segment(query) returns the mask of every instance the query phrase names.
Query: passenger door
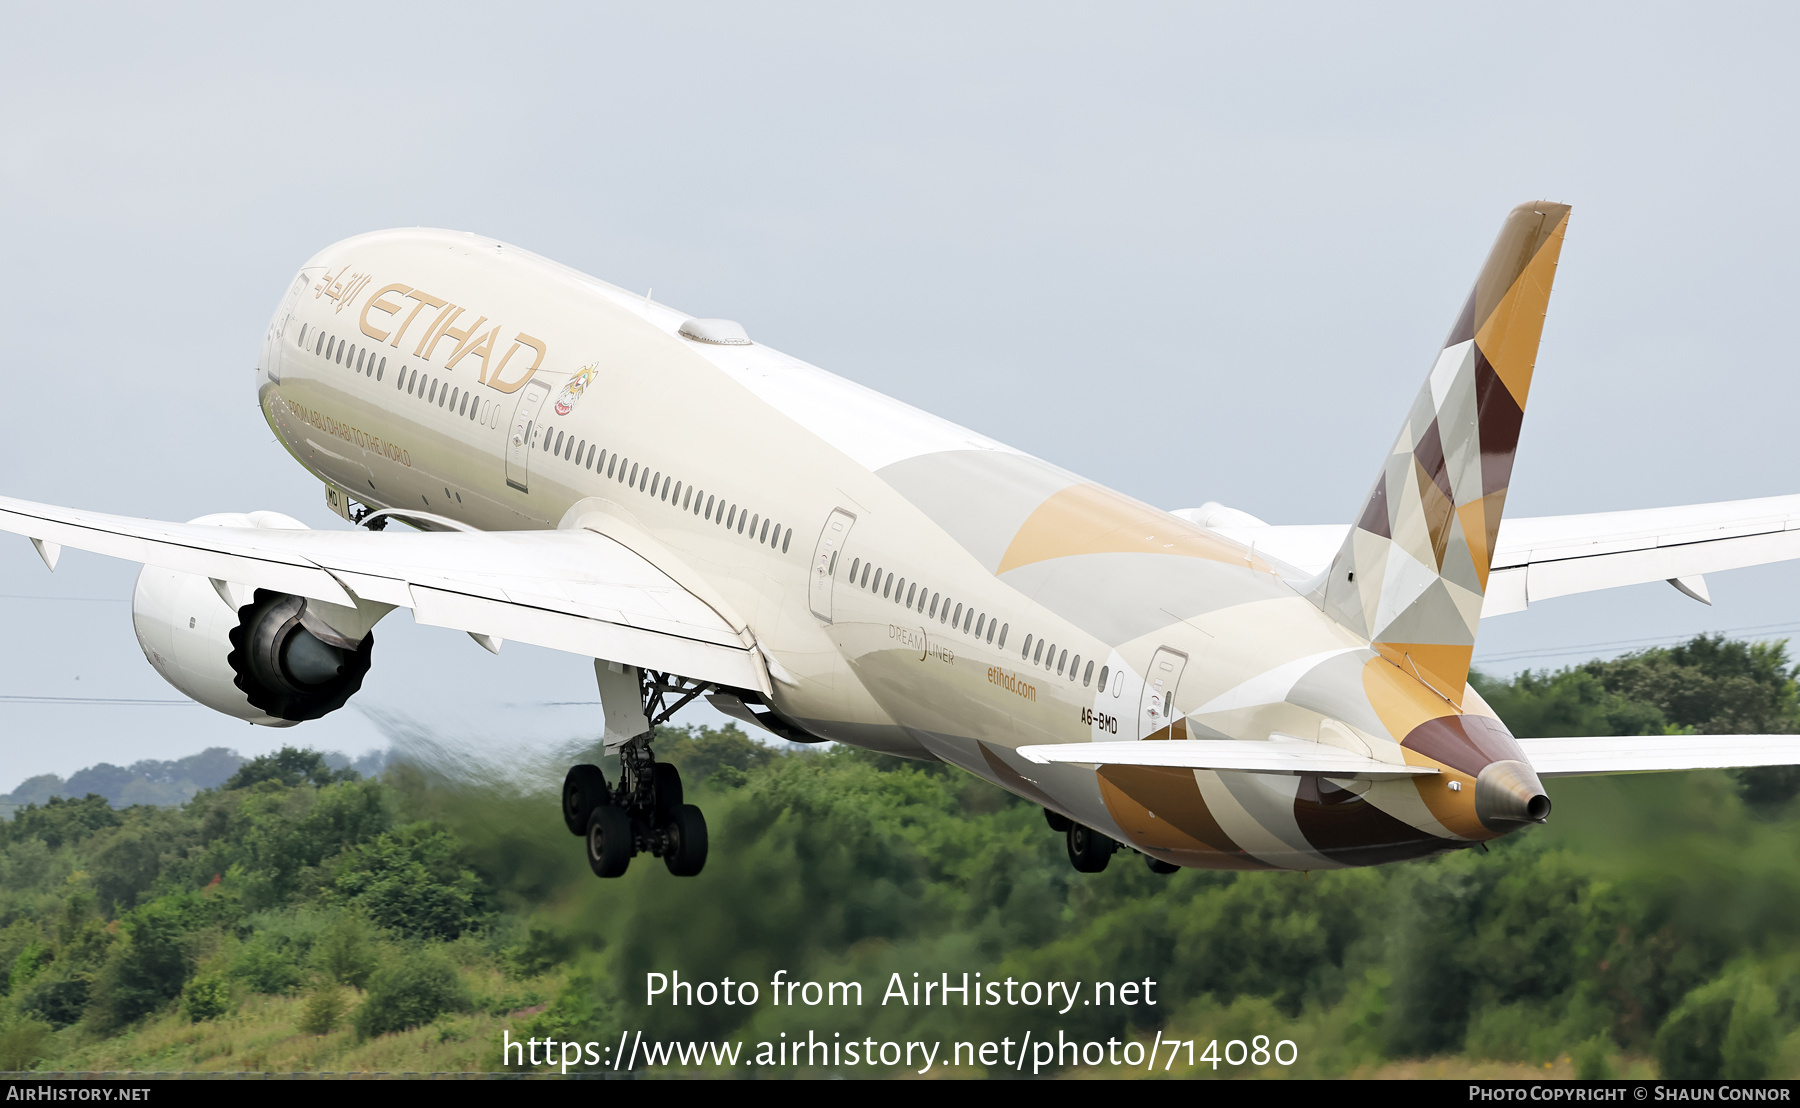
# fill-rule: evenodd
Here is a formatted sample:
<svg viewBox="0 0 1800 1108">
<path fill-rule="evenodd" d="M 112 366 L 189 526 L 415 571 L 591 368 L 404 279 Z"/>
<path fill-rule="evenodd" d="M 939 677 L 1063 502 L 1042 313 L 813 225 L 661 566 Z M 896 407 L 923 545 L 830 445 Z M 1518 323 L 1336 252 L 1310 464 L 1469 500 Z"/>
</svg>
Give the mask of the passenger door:
<svg viewBox="0 0 1800 1108">
<path fill-rule="evenodd" d="M 507 438 L 505 463 L 507 484 L 522 492 L 529 492 L 529 460 L 532 450 L 532 440 L 538 428 L 536 422 L 540 410 L 550 391 L 548 385 L 534 378 L 524 387 L 513 418 L 513 425 Z"/>
<path fill-rule="evenodd" d="M 1161 646 L 1153 655 L 1145 680 L 1140 702 L 1138 737 L 1142 739 L 1166 739 L 1174 737 L 1170 725 L 1174 717 L 1173 698 L 1188 659 L 1185 653 Z"/>
<path fill-rule="evenodd" d="M 832 623 L 832 594 L 838 560 L 856 517 L 852 514 L 840 508 L 832 511 L 821 531 L 816 547 L 809 579 L 809 602 L 813 614 L 825 624 Z"/>
</svg>

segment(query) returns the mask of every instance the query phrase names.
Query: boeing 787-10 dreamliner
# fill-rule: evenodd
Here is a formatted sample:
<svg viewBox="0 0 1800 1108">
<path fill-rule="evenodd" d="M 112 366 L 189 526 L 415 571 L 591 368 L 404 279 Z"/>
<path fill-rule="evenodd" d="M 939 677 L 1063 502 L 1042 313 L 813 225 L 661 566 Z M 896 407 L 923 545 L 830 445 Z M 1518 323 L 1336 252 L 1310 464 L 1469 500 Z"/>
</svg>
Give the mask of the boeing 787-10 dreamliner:
<svg viewBox="0 0 1800 1108">
<path fill-rule="evenodd" d="M 1530 202 L 1512 211 L 1350 526 L 1282 527 L 1218 505 L 1166 512 L 757 343 L 733 321 L 692 317 L 492 239 L 440 230 L 386 230 L 339 241 L 307 261 L 279 301 L 255 370 L 260 409 L 278 438 L 352 527 L 317 531 L 269 510 L 160 523 L 0 498 L 0 528 L 29 537 L 52 570 L 64 545 L 142 562 L 132 615 L 148 661 L 187 697 L 258 725 L 289 726 L 342 708 L 370 669 L 374 626 L 396 607 L 497 650 L 509 639 L 592 657 L 618 781 L 589 764 L 568 771 L 561 813 L 601 877 L 622 874 L 635 854 L 655 854 L 678 876 L 699 873 L 707 854 L 706 821 L 653 750 L 654 727 L 696 697 L 790 741 L 835 741 L 907 758 L 947 761 L 1042 807 L 1077 870 L 1098 871 L 1124 846 L 1162 873 L 1181 867 L 1315 869 L 1383 863 L 1476 844 L 1547 818 L 1544 776 L 1800 763 L 1800 736 L 1516 739 L 1466 680 L 1480 620 L 1565 594 L 1663 580 L 1704 601 L 1704 573 L 1800 556 L 1800 497 L 1501 522 L 1568 206 Z"/>
</svg>

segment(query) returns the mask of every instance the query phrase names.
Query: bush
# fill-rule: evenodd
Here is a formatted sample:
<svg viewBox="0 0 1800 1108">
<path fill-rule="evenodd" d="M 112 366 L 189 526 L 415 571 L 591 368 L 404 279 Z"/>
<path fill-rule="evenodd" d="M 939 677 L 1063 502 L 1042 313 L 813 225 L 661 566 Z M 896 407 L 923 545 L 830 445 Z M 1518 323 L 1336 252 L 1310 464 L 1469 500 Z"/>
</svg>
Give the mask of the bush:
<svg viewBox="0 0 1800 1108">
<path fill-rule="evenodd" d="M 343 988 L 334 981 L 329 981 L 320 985 L 308 1000 L 298 1029 L 307 1034 L 322 1036 L 335 1030 L 342 1018 L 346 1006 Z"/>
<path fill-rule="evenodd" d="M 445 1012 L 468 1010 L 474 1002 L 456 966 L 439 950 L 423 948 L 409 953 L 398 961 L 376 972 L 371 979 L 367 996 L 355 1015 L 354 1024 L 360 1039 L 427 1024 Z"/>
<path fill-rule="evenodd" d="M 27 1020 L 15 1024 L 0 1032 L 0 1071 L 21 1071 L 29 1069 L 41 1056 L 51 1028 L 39 1022 Z"/>
<path fill-rule="evenodd" d="M 1768 1076 L 1775 1059 L 1778 1034 L 1776 1026 L 1777 1007 L 1773 991 L 1749 972 L 1720 978 L 1689 993 L 1660 1029 L 1655 1044 L 1661 1077 L 1677 1079 L 1761 1079 Z"/>
<path fill-rule="evenodd" d="M 182 1008 L 190 1022 L 200 1022 L 216 1018 L 227 1013 L 231 1007 L 231 992 L 229 982 L 222 974 L 207 974 L 191 979 L 182 993 Z"/>
<path fill-rule="evenodd" d="M 313 948 L 313 965 L 331 981 L 360 988 L 366 985 L 378 962 L 379 954 L 371 926 L 361 916 L 345 911 L 323 934 Z"/>
<path fill-rule="evenodd" d="M 372 842 L 346 851 L 335 882 L 336 896 L 361 908 L 376 925 L 421 938 L 453 939 L 474 925 L 483 913 L 479 901 L 482 890 L 479 879 L 462 862 L 457 841 L 450 833 L 420 823 L 381 835 Z"/>
<path fill-rule="evenodd" d="M 26 991 L 20 1002 L 20 1010 L 27 1015 L 34 1016 L 49 1024 L 53 1028 L 61 1028 L 76 1023 L 83 1016 L 91 994 L 91 983 L 86 974 L 71 974 L 42 980 Z"/>
<path fill-rule="evenodd" d="M 296 964 L 292 948 L 265 934 L 257 934 L 240 950 L 231 967 L 231 973 L 254 992 L 279 995 L 291 994 L 302 984 L 303 976 L 300 966 Z"/>
</svg>

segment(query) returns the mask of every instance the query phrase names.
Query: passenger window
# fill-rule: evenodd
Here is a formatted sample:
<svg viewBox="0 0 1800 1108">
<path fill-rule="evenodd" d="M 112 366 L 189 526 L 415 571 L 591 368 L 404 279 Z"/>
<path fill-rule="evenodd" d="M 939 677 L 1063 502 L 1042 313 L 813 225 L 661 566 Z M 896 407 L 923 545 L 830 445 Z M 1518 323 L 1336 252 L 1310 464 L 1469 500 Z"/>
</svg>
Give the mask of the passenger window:
<svg viewBox="0 0 1800 1108">
<path fill-rule="evenodd" d="M 454 411 L 460 389 L 452 389 L 449 401 L 449 408 Z"/>
<path fill-rule="evenodd" d="M 670 495 L 671 479 L 665 479 L 662 484 L 662 489 L 659 498 L 664 501 L 668 501 Z"/>
<path fill-rule="evenodd" d="M 556 434 L 554 443 L 550 448 L 551 453 L 556 454 L 560 454 L 563 438 L 563 432 L 559 429 Z"/>
<path fill-rule="evenodd" d="M 629 486 L 635 488 L 638 477 L 638 465 L 634 462 L 631 467 L 630 476 L 628 483 Z"/>
<path fill-rule="evenodd" d="M 1076 677 L 1081 665 L 1081 659 L 1078 653 L 1073 659 L 1069 671 L 1069 678 L 1073 681 Z"/>
<path fill-rule="evenodd" d="M 461 406 L 458 412 L 459 415 L 466 415 L 468 411 L 468 406 L 469 394 L 465 394 L 462 401 Z"/>
<path fill-rule="evenodd" d="M 683 495 L 682 506 L 683 510 L 690 508 L 694 499 L 694 491 L 692 486 L 689 486 Z"/>
<path fill-rule="evenodd" d="M 353 372 L 360 374 L 362 369 L 362 364 L 364 353 L 362 350 L 356 350 L 353 356 L 353 361 L 352 366 Z"/>
<path fill-rule="evenodd" d="M 673 499 L 671 502 L 676 505 L 680 505 L 681 501 L 682 483 L 678 479 L 674 485 Z"/>
<path fill-rule="evenodd" d="M 929 608 L 928 615 L 930 617 L 935 617 L 937 614 L 937 599 L 935 595 L 931 601 Z"/>
<path fill-rule="evenodd" d="M 714 504 L 714 497 L 709 495 L 706 502 L 706 506 L 703 518 L 709 521 L 712 519 Z"/>
<path fill-rule="evenodd" d="M 385 355 L 380 360 L 376 370 L 375 378 L 378 382 L 382 380 L 385 369 Z"/>
<path fill-rule="evenodd" d="M 408 379 L 406 387 L 406 391 L 408 395 L 414 395 L 414 387 L 417 382 L 418 374 L 415 370 Z"/>
<path fill-rule="evenodd" d="M 1083 686 L 1086 687 L 1090 685 L 1094 674 L 1094 663 L 1091 659 L 1087 664 L 1083 679 Z"/>
<path fill-rule="evenodd" d="M 901 578 L 895 594 L 895 600 L 902 602 L 904 607 L 910 609 L 917 589 L 916 582 L 913 587 L 913 591 L 909 594 L 906 589 L 906 580 Z M 906 593 L 904 600 L 901 599 L 902 593 Z"/>
<path fill-rule="evenodd" d="M 1056 667 L 1056 672 L 1058 676 L 1062 676 L 1068 660 L 1068 653 L 1065 649 L 1061 654 Z"/>
<path fill-rule="evenodd" d="M 977 618 L 975 626 L 975 636 L 980 639 L 985 623 L 985 615 L 984 613 Z"/>
<path fill-rule="evenodd" d="M 861 564 L 859 558 L 854 558 L 847 580 L 854 584 L 856 581 L 858 570 Z"/>
<path fill-rule="evenodd" d="M 342 365 L 342 358 L 345 348 L 344 344 L 338 342 L 334 339 L 336 346 L 333 358 L 335 364 Z"/>
<path fill-rule="evenodd" d="M 951 624 L 954 628 L 962 617 L 963 606 L 959 603 L 952 618 Z"/>
<path fill-rule="evenodd" d="M 403 366 L 401 371 L 397 374 L 396 385 L 397 390 L 404 389 L 408 378 L 407 368 Z"/>
<path fill-rule="evenodd" d="M 1033 638 L 1032 634 L 1028 634 L 1022 646 L 1022 659 L 1029 659 Z"/>
<path fill-rule="evenodd" d="M 315 348 L 315 355 L 321 354 L 324 347 L 325 337 L 323 333 L 319 333 L 316 337 Z"/>
<path fill-rule="evenodd" d="M 591 445 L 587 451 L 584 467 L 590 470 L 594 469 L 595 459 L 597 447 Z"/>
<path fill-rule="evenodd" d="M 781 546 L 781 550 L 784 554 L 788 552 L 789 546 L 793 533 L 791 528 L 788 528 L 783 539 Z"/>
<path fill-rule="evenodd" d="M 737 530 L 738 534 L 743 534 L 745 529 L 745 518 L 740 514 Z M 751 534 L 755 534 L 753 530 Z"/>
<path fill-rule="evenodd" d="M 894 576 L 890 573 L 887 574 L 884 582 L 878 581 L 883 584 L 882 594 L 883 598 L 888 598 L 891 594 Z"/>
<path fill-rule="evenodd" d="M 863 568 L 863 572 L 859 584 L 863 587 L 867 588 L 869 581 L 869 572 L 870 566 L 866 563 Z"/>
<path fill-rule="evenodd" d="M 770 522 L 764 519 L 762 526 L 759 539 L 759 543 L 766 543 L 770 528 Z"/>
<path fill-rule="evenodd" d="M 1037 646 L 1037 650 L 1032 660 L 1034 664 L 1042 661 L 1042 657 L 1044 650 L 1045 644 L 1043 640 L 1039 640 Z"/>
<path fill-rule="evenodd" d="M 601 453 L 601 457 L 604 463 L 605 475 L 609 478 L 613 476 L 614 466 L 618 459 L 618 455 L 609 455 L 604 449 Z"/>
<path fill-rule="evenodd" d="M 1116 698 L 1122 695 L 1122 690 L 1124 670 L 1114 672 L 1112 682 L 1111 695 Z"/>
<path fill-rule="evenodd" d="M 1010 625 L 1005 623 L 1000 629 L 997 647 L 1003 649 L 1005 645 L 1005 642 Z M 992 635 L 992 625 L 990 622 L 990 640 Z"/>
</svg>

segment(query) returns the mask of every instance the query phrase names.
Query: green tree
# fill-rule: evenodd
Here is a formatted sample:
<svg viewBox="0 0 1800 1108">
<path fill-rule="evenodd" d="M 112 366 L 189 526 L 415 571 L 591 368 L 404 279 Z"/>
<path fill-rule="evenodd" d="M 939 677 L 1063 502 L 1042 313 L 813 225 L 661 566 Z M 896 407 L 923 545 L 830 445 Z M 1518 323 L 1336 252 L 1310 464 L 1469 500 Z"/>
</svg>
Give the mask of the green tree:
<svg viewBox="0 0 1800 1108">
<path fill-rule="evenodd" d="M 464 862 L 456 838 L 444 829 L 421 823 L 397 829 L 345 852 L 335 874 L 334 893 L 342 901 L 357 907 L 379 926 L 414 936 L 452 940 L 474 925 L 483 916 L 481 881 Z"/>
<path fill-rule="evenodd" d="M 226 790 L 247 788 L 264 781 L 276 781 L 289 789 L 308 784 L 316 787 L 359 780 L 360 775 L 348 767 L 334 771 L 318 751 L 289 747 L 284 747 L 274 753 L 257 757 L 243 764 L 225 783 Z"/>
</svg>

